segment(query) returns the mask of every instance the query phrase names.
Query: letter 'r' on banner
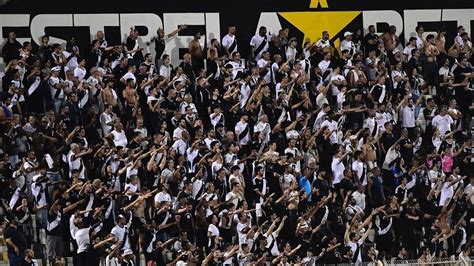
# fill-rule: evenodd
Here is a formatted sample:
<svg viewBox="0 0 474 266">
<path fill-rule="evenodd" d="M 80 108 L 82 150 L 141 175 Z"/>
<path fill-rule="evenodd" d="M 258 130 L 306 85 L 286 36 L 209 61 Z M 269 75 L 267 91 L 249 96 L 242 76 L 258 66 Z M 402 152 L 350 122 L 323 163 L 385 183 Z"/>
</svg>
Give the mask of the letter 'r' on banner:
<svg viewBox="0 0 474 266">
<path fill-rule="evenodd" d="M 310 8 L 318 8 L 320 6 L 322 8 L 328 8 L 328 5 L 327 0 L 311 0 L 310 4 Z"/>
</svg>

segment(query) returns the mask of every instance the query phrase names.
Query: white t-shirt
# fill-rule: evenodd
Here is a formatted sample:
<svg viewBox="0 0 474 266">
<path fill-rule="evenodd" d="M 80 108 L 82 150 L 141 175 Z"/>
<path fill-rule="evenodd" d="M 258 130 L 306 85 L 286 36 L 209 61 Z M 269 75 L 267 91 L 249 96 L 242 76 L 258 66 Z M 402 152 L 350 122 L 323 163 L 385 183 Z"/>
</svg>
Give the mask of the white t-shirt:
<svg viewBox="0 0 474 266">
<path fill-rule="evenodd" d="M 409 45 L 405 47 L 403 51 L 403 54 L 406 55 L 407 59 L 405 60 L 408 61 L 411 59 L 411 56 L 412 58 L 411 51 L 415 48 Z"/>
<path fill-rule="evenodd" d="M 356 49 L 355 45 L 353 41 L 349 41 L 343 40 L 341 43 L 340 49 L 341 51 L 346 50 L 348 50 L 352 57 L 354 54 Z"/>
<path fill-rule="evenodd" d="M 100 120 L 101 126 L 103 133 L 104 136 L 108 134 L 109 134 L 112 129 L 112 126 L 107 124 L 113 121 L 113 114 L 108 114 L 104 112 L 100 115 Z"/>
<path fill-rule="evenodd" d="M 245 83 L 241 85 L 240 90 L 240 107 L 243 108 L 244 108 L 250 96 L 251 90 L 249 84 L 248 84 Z"/>
<path fill-rule="evenodd" d="M 70 176 L 71 178 L 72 174 L 71 171 L 75 169 L 81 169 L 79 177 L 80 179 L 84 179 L 85 177 L 85 168 L 83 165 L 82 158 L 80 157 L 78 157 L 74 159 L 74 155 L 76 155 L 71 151 L 68 155 L 69 177 Z M 81 166 L 82 164 L 82 168 Z"/>
<path fill-rule="evenodd" d="M 235 133 L 238 134 L 242 133 L 245 129 L 247 126 L 247 128 L 249 127 L 248 123 L 245 123 L 245 124 L 240 121 L 236 124 L 235 129 Z M 242 145 L 246 145 L 249 143 L 250 137 L 249 130 L 248 133 L 240 139 L 240 144 Z"/>
<path fill-rule="evenodd" d="M 235 39 L 235 35 L 230 36 L 229 34 L 228 34 L 224 36 L 222 40 L 222 45 L 228 49 L 233 43 Z M 231 54 L 236 51 L 238 51 L 238 45 L 235 45 L 235 48 L 231 51 L 228 52 Z"/>
<path fill-rule="evenodd" d="M 126 147 L 128 143 L 128 141 L 124 131 L 119 132 L 115 130 L 114 130 L 111 132 L 114 137 L 113 142 L 114 140 L 114 145 L 117 146 Z"/>
<path fill-rule="evenodd" d="M 415 107 L 413 106 L 414 107 L 405 106 L 402 110 L 402 114 L 403 122 L 402 120 L 403 127 L 407 128 L 411 128 L 415 127 Z"/>
<path fill-rule="evenodd" d="M 170 194 L 169 194 L 165 192 L 161 191 L 155 195 L 154 200 L 155 204 L 156 204 L 160 203 L 164 201 L 169 202 L 172 200 Z"/>
<path fill-rule="evenodd" d="M 124 226 L 125 227 L 119 227 L 121 226 L 117 225 L 111 230 L 111 235 L 112 233 L 115 237 L 117 239 L 123 242 L 124 242 L 122 249 L 123 250 L 130 249 L 130 247 L 129 238 L 123 239 L 125 238 L 125 234 L 127 230 L 128 229 Z"/>
<path fill-rule="evenodd" d="M 56 77 L 50 77 L 48 81 L 48 82 L 50 89 L 51 96 L 53 99 L 56 98 L 60 99 L 64 99 L 64 90 L 62 89 L 56 89 L 55 86 L 59 84 L 61 82 L 60 78 Z M 60 90 L 58 94 L 57 93 L 58 97 L 55 97 L 58 90 Z"/>
<path fill-rule="evenodd" d="M 362 262 L 362 258 L 363 246 L 362 248 L 363 243 L 362 240 L 360 240 L 356 243 L 349 241 L 350 242 L 346 243 L 346 246 L 350 247 L 354 255 L 355 255 L 357 249 L 357 245 L 359 245 L 359 250 L 356 262 L 360 263 Z"/>
<path fill-rule="evenodd" d="M 345 80 L 344 76 L 343 76 L 339 74 L 340 75 L 332 75 L 330 79 L 332 81 L 343 81 Z M 340 91 L 339 92 L 338 86 L 334 85 L 332 85 L 331 88 L 331 94 L 332 96 L 336 96 Z"/>
<path fill-rule="evenodd" d="M 331 62 L 330 60 L 326 61 L 327 60 L 322 60 L 318 65 L 319 69 L 320 67 L 321 73 L 323 73 L 324 74 L 328 68 Z"/>
<path fill-rule="evenodd" d="M 389 148 L 385 157 L 385 159 L 382 166 L 382 169 L 386 170 L 390 170 L 390 165 L 399 155 L 400 157 L 400 153 L 393 148 Z"/>
<path fill-rule="evenodd" d="M 265 43 L 263 49 L 261 49 L 259 53 L 254 55 L 255 56 L 255 60 L 259 60 L 264 52 L 268 50 L 269 46 L 269 43 L 271 39 L 271 36 L 268 35 L 263 37 L 258 34 L 257 34 L 253 36 L 250 42 L 250 44 L 253 48 L 254 52 L 264 41 Z M 265 39 L 266 37 L 266 41 Z"/>
<path fill-rule="evenodd" d="M 135 75 L 130 72 L 128 72 L 121 78 L 125 81 L 127 81 L 127 79 L 133 79 L 135 84 L 136 84 L 136 79 Z"/>
<path fill-rule="evenodd" d="M 258 60 L 257 62 L 257 66 L 260 68 L 266 68 L 268 70 L 266 74 L 263 79 L 268 83 L 272 82 L 271 81 L 271 76 L 270 65 L 270 61 L 268 61 L 262 58 L 263 59 Z"/>
<path fill-rule="evenodd" d="M 82 81 L 86 75 L 87 71 L 85 68 L 82 68 L 78 67 L 74 69 L 74 77 L 75 77 L 80 81 Z"/>
<path fill-rule="evenodd" d="M 75 239 L 78 246 L 77 250 L 77 254 L 87 251 L 88 248 L 90 244 L 90 231 L 91 227 L 87 227 L 89 228 L 84 228 L 78 229 L 75 233 Z"/>
<path fill-rule="evenodd" d="M 366 206 L 366 195 L 363 193 L 358 192 L 360 191 L 354 191 L 351 196 L 353 197 L 356 203 L 356 207 L 357 205 L 360 209 L 364 210 Z"/>
<path fill-rule="evenodd" d="M 273 245 L 270 250 L 272 255 L 275 256 L 277 256 L 281 253 L 279 253 L 277 240 L 278 234 L 275 232 L 274 232 L 270 235 L 266 236 L 267 238 L 267 244 L 266 248 L 270 248 L 273 242 Z"/>
<path fill-rule="evenodd" d="M 449 186 L 448 183 L 450 182 L 445 182 L 441 190 L 440 198 L 439 202 L 439 206 L 444 206 L 449 202 L 448 199 L 451 199 L 454 195 L 454 190 L 453 186 Z"/>
<path fill-rule="evenodd" d="M 451 124 L 455 122 L 454 121 L 450 115 L 447 114 L 443 116 L 439 115 L 437 115 L 435 116 L 432 121 L 432 125 L 436 127 L 440 131 L 440 135 L 443 136 L 444 136 L 447 131 L 451 130 Z"/>
<path fill-rule="evenodd" d="M 334 144 L 337 142 L 337 128 L 338 126 L 337 122 L 333 120 L 331 121 L 330 122 L 327 118 L 321 125 L 322 128 L 326 126 L 330 130 L 336 130 L 336 131 L 333 131 L 329 138 L 331 143 Z"/>
<path fill-rule="evenodd" d="M 345 169 L 345 167 L 342 161 L 338 158 L 334 157 L 331 164 L 331 167 L 333 175 L 333 184 L 339 184 L 343 178 L 344 177 L 343 173 Z"/>
</svg>

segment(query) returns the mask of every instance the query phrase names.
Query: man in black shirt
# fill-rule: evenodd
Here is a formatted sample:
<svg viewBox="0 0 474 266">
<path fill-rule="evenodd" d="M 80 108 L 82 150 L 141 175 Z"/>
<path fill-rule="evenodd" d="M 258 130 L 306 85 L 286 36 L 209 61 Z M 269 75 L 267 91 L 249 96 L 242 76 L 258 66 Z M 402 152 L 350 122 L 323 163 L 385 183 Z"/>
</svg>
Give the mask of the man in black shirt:
<svg viewBox="0 0 474 266">
<path fill-rule="evenodd" d="M 20 56 L 19 49 L 21 49 L 22 45 L 16 40 L 16 36 L 15 32 L 9 32 L 8 35 L 8 40 L 5 44 L 2 49 L 2 54 L 1 54 L 4 59 L 5 65 L 7 65 L 10 61 L 14 59 L 18 59 Z"/>
<path fill-rule="evenodd" d="M 414 68 L 416 68 L 418 73 L 422 73 L 421 70 L 420 56 L 420 52 L 417 48 L 411 50 L 411 55 L 412 55 L 411 59 L 407 62 L 406 67 L 405 69 L 409 76 L 411 76 L 412 73 Z"/>
<path fill-rule="evenodd" d="M 375 50 L 379 50 L 378 49 L 379 36 L 375 33 L 375 27 L 374 25 L 370 25 L 368 28 L 369 32 L 367 35 L 365 35 L 363 42 L 366 55 L 369 51 Z"/>
<path fill-rule="evenodd" d="M 183 71 L 183 72 L 187 77 L 191 83 L 191 86 L 189 87 L 194 87 L 194 85 L 196 80 L 196 76 L 193 70 L 193 67 L 191 63 L 191 54 L 189 53 L 187 53 L 183 55 L 183 60 L 180 64 L 179 67 L 181 67 Z"/>
<path fill-rule="evenodd" d="M 126 46 L 128 53 L 128 58 L 131 64 L 133 64 L 138 67 L 144 60 L 144 58 L 142 52 L 140 52 L 144 49 L 139 47 L 138 39 L 139 35 L 138 31 L 133 27 L 130 28 L 130 33 L 126 41 Z"/>
<path fill-rule="evenodd" d="M 393 133 L 393 124 L 390 122 L 385 122 L 384 126 L 386 130 L 382 135 L 380 140 L 382 148 L 383 153 L 385 154 L 388 150 L 395 142 L 396 141 L 395 137 Z"/>
<path fill-rule="evenodd" d="M 25 236 L 23 232 L 17 228 L 19 224 L 18 217 L 14 216 L 10 224 L 5 231 L 4 236 L 7 245 L 8 251 L 8 258 L 11 265 L 19 265 L 23 254 L 27 247 L 27 241 Z"/>
<path fill-rule="evenodd" d="M 158 70 L 162 63 L 161 58 L 166 48 L 166 40 L 174 36 L 180 32 L 181 31 L 187 28 L 187 25 L 180 25 L 176 30 L 166 35 L 165 34 L 164 30 L 160 27 L 157 31 L 157 37 L 154 37 L 151 41 L 151 42 L 155 42 L 155 54 L 156 52 L 155 59 L 155 65 L 157 66 Z"/>
</svg>

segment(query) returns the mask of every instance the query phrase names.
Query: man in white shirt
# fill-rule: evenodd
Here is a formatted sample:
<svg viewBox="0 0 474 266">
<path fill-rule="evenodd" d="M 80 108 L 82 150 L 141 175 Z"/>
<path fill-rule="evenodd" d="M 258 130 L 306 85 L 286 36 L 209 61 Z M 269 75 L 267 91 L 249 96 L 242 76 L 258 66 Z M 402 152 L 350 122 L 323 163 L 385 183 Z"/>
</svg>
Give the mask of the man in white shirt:
<svg viewBox="0 0 474 266">
<path fill-rule="evenodd" d="M 465 28 L 461 25 L 457 27 L 457 31 L 458 33 L 454 40 L 459 46 L 460 47 L 462 48 L 464 44 L 462 39 L 461 34 L 463 34 L 465 32 Z"/>
<path fill-rule="evenodd" d="M 131 220 L 130 218 L 128 223 L 127 224 L 127 219 L 122 215 L 120 214 L 117 219 L 117 223 L 115 227 L 111 230 L 111 233 L 117 240 L 122 241 L 122 245 L 121 250 L 125 250 L 130 249 L 129 232 L 128 233 L 132 218 Z"/>
<path fill-rule="evenodd" d="M 236 125 L 235 128 L 235 132 L 239 146 L 247 146 L 250 142 L 250 133 L 249 124 L 247 123 L 248 119 L 248 115 L 246 114 L 242 114 L 240 120 Z"/>
<path fill-rule="evenodd" d="M 316 46 L 318 48 L 322 50 L 330 49 L 330 45 L 329 34 L 327 31 L 323 31 L 322 34 L 322 38 L 317 41 Z"/>
<path fill-rule="evenodd" d="M 441 191 L 439 203 L 439 207 L 443 207 L 449 204 L 449 201 L 453 198 L 455 190 L 454 186 L 460 181 L 462 181 L 466 176 L 455 178 L 454 175 L 450 175 L 444 183 L 442 188 Z"/>
<path fill-rule="evenodd" d="M 162 183 L 162 189 L 160 192 L 155 195 L 154 199 L 155 207 L 158 208 L 159 208 L 161 204 L 165 202 L 170 203 L 171 203 L 171 199 L 172 200 L 170 195 L 168 192 L 169 188 L 169 184 L 167 183 Z"/>
<path fill-rule="evenodd" d="M 341 43 L 340 47 L 340 51 L 347 50 L 348 50 L 351 57 L 352 58 L 356 51 L 356 48 L 354 43 L 352 40 L 352 32 L 347 31 L 347 32 L 344 33 L 344 39 Z"/>
<path fill-rule="evenodd" d="M 327 116 L 327 118 L 321 125 L 322 129 L 323 127 L 327 127 L 332 132 L 329 138 L 331 143 L 334 144 L 338 143 L 337 142 L 337 130 L 338 126 L 336 121 L 334 119 L 334 114 L 333 112 L 329 112 Z"/>
<path fill-rule="evenodd" d="M 229 26 L 228 29 L 228 34 L 223 37 L 222 41 L 222 45 L 227 53 L 228 58 L 232 58 L 232 53 L 237 52 L 238 50 L 237 44 L 237 40 L 235 35 L 236 31 L 236 27 L 234 26 Z"/>
<path fill-rule="evenodd" d="M 65 86 L 62 80 L 59 76 L 59 75 L 61 68 L 58 66 L 51 68 L 51 75 L 49 79 L 48 78 L 48 83 L 51 95 L 53 99 L 56 114 L 57 113 L 58 113 L 61 106 L 64 102 L 65 100 L 65 96 L 63 88 L 65 87 Z"/>
<path fill-rule="evenodd" d="M 113 109 L 112 105 L 108 104 L 107 104 L 103 113 L 101 114 L 99 119 L 101 124 L 102 131 L 104 136 L 108 135 L 111 131 L 114 123 L 115 115 L 113 112 Z"/>
<path fill-rule="evenodd" d="M 416 48 L 416 43 L 417 39 L 414 37 L 410 37 L 408 44 L 404 49 L 403 52 L 403 61 L 406 63 L 410 60 L 412 56 L 411 51 Z"/>
<path fill-rule="evenodd" d="M 271 83 L 271 73 L 270 69 L 271 65 L 270 54 L 268 51 L 264 51 L 266 52 L 263 52 L 262 57 L 261 59 L 257 61 L 257 65 L 261 74 L 264 74 L 263 80 L 264 79 L 266 83 Z"/>
<path fill-rule="evenodd" d="M 447 106 L 442 106 L 440 110 L 440 113 L 434 117 L 432 121 L 432 125 L 438 129 L 440 133 L 441 136 L 444 136 L 447 131 L 451 131 L 451 126 L 454 122 L 454 121 L 451 116 L 447 113 Z"/>
<path fill-rule="evenodd" d="M 415 38 L 416 38 L 416 48 L 420 50 L 420 51 L 424 49 L 426 41 L 426 38 L 423 36 L 424 32 L 424 28 L 420 26 L 416 26 L 415 30 L 417 34 Z"/>
<path fill-rule="evenodd" d="M 411 136 L 414 136 L 415 120 L 416 122 L 415 113 L 415 108 L 416 108 L 412 98 L 411 99 L 410 95 L 406 95 L 405 97 L 399 105 L 398 108 L 399 112 L 401 112 L 402 118 L 402 127 L 406 128 Z M 418 106 L 418 101 L 417 104 Z"/>
<path fill-rule="evenodd" d="M 338 152 L 333 158 L 331 165 L 332 172 L 333 178 L 333 184 L 336 188 L 336 191 L 339 191 L 338 187 L 340 182 L 344 177 L 344 171 L 345 169 L 344 162 L 346 158 L 349 153 L 348 152 L 344 153 L 342 151 L 338 151 Z"/>
<path fill-rule="evenodd" d="M 324 77 L 324 74 L 328 69 L 330 65 L 331 61 L 331 53 L 329 52 L 325 52 L 324 54 L 324 58 L 318 65 L 318 66 L 321 71 L 321 73 Z"/>
<path fill-rule="evenodd" d="M 240 73 L 244 71 L 245 67 L 245 66 L 242 62 L 240 53 L 238 51 L 231 54 L 232 56 L 232 60 L 227 63 L 228 64 L 232 65 L 232 78 L 235 79 L 236 79 L 239 74 Z"/>
<path fill-rule="evenodd" d="M 72 179 L 73 170 L 75 170 L 79 172 L 79 179 L 85 179 L 86 177 L 86 173 L 84 164 L 82 160 L 82 157 L 88 154 L 92 153 L 92 150 L 90 149 L 84 152 L 81 152 L 80 146 L 76 143 L 72 143 L 70 152 L 69 152 L 67 157 L 69 169 L 69 174 Z"/>
<path fill-rule="evenodd" d="M 256 61 L 260 60 L 262 58 L 263 52 L 267 51 L 269 47 L 269 43 L 271 40 L 271 36 L 267 34 L 267 30 L 266 27 L 262 26 L 259 29 L 259 33 L 253 36 L 250 42 L 251 49 L 252 53 L 252 58 Z"/>
</svg>

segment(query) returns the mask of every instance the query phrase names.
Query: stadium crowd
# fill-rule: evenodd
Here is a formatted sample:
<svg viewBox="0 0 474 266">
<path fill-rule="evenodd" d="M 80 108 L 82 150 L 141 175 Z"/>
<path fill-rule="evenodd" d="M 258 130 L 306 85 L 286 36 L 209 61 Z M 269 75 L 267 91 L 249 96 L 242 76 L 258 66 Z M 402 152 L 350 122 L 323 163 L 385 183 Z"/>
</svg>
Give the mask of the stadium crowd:
<svg viewBox="0 0 474 266">
<path fill-rule="evenodd" d="M 39 47 L 29 42 L 19 43 L 13 31 L 1 49 L 5 67 L 1 73 L 2 83 L 0 117 L 0 191 L 2 203 L 0 208 L 10 265 L 35 265 L 35 258 L 47 258 L 50 265 L 64 265 L 64 257 L 73 257 L 74 265 L 138 265 L 143 253 L 147 265 L 304 265 L 369 262 L 379 265 L 384 261 L 406 262 L 413 259 L 425 264 L 436 258 L 456 258 L 468 262 L 473 241 L 474 167 L 471 127 L 474 60 L 471 39 L 460 25 L 455 40 L 446 40 L 443 27 L 435 34 L 425 34 L 421 26 L 415 28 L 417 35 L 402 43 L 394 26 L 380 36 L 371 25 L 366 31 L 345 32 L 339 46 L 327 31 L 315 42 L 299 43 L 286 28 L 270 36 L 264 26 L 250 41 L 239 39 L 236 27 L 231 25 L 222 40 L 213 39 L 205 48 L 200 45 L 201 33 L 196 33 L 178 66 L 172 66 L 165 45 L 187 26 L 182 24 L 175 32 L 166 33 L 159 29 L 154 39 L 156 58 L 139 46 L 139 33 L 134 27 L 122 45 L 109 45 L 103 32 L 98 32 L 88 51 L 81 51 L 73 37 L 65 46 L 49 43 L 49 36 L 43 36 Z M 243 59 L 238 47 L 251 46 L 251 54 Z M 41 254 L 40 243 L 46 246 L 46 254 Z"/>
</svg>

